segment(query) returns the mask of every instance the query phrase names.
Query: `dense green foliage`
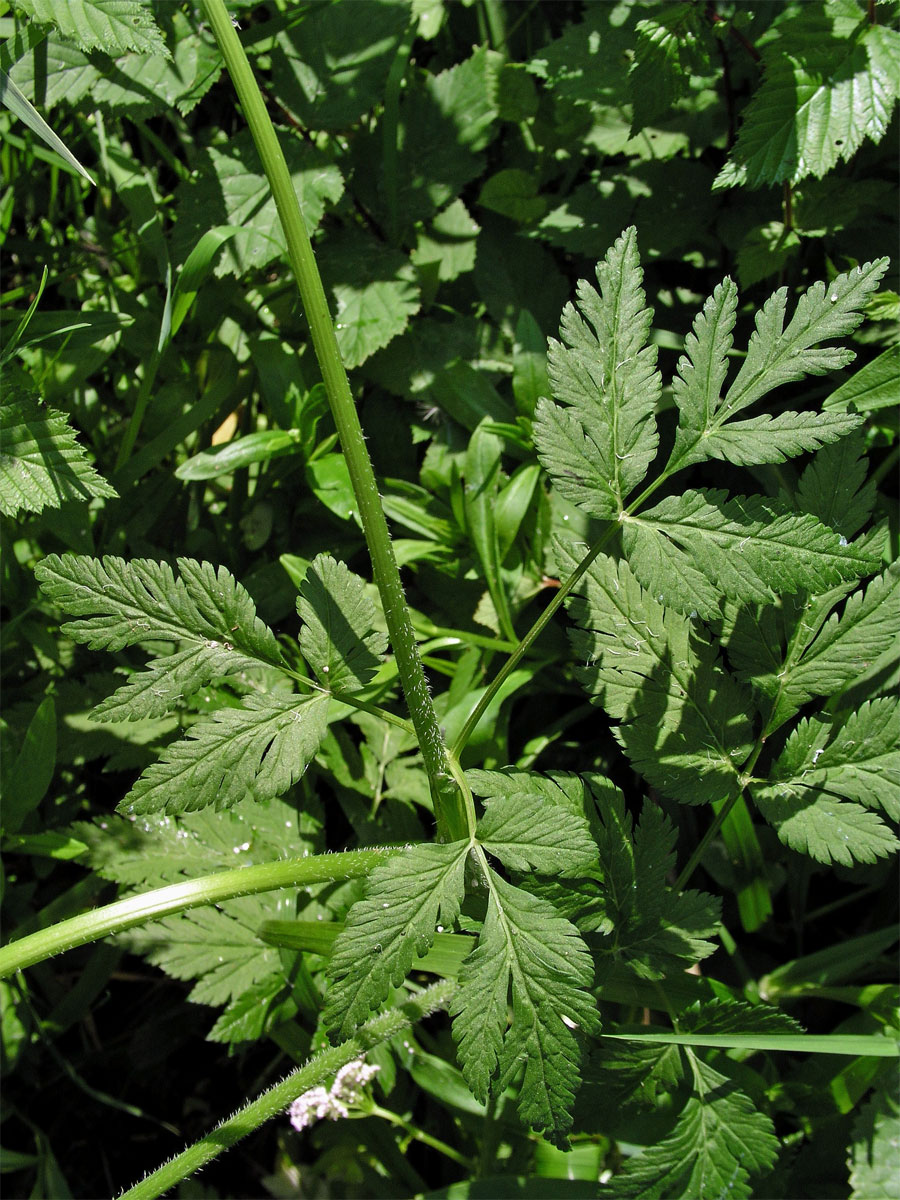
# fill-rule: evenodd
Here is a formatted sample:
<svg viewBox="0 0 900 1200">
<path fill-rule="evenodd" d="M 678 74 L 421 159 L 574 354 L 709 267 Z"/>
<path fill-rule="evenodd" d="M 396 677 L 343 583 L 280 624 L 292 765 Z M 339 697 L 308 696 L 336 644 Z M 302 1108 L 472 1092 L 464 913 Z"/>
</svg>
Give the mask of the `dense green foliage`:
<svg viewBox="0 0 900 1200">
<path fill-rule="evenodd" d="M 366 551 L 377 543 L 315 329 L 296 297 L 296 242 L 271 192 L 271 165 L 223 67 L 215 1 L 14 0 L 0 7 L 3 314 L 0 486 L 2 552 L 4 948 L 0 952 L 4 1084 L 2 1158 L 10 1195 L 89 1196 L 114 1192 L 264 1093 L 136 1196 L 158 1196 L 252 1130 L 253 1137 L 179 1195 L 638 1197 L 888 1197 L 896 1194 L 898 1008 L 894 964 L 900 788 L 897 270 L 893 205 L 900 41 L 896 0 L 717 1 L 269 0 L 227 4 L 275 125 L 323 283 L 404 583 L 431 695 L 415 694 L 395 607 Z M 341 1119 L 290 1130 L 285 1104 L 339 1105 L 339 1071 L 364 1053 L 379 1070 Z"/>
</svg>

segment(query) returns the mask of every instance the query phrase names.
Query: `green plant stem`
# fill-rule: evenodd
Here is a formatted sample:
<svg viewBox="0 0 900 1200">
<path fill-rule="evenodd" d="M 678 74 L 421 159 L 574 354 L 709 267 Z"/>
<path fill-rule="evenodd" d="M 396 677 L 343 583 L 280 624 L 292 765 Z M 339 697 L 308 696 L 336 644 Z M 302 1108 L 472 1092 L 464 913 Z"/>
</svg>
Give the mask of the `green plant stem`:
<svg viewBox="0 0 900 1200">
<path fill-rule="evenodd" d="M 316 1055 L 258 1098 L 218 1125 L 209 1133 L 122 1194 L 119 1200 L 155 1200 L 200 1169 L 270 1119 L 283 1112 L 297 1097 L 331 1077 L 346 1064 L 363 1057 L 368 1050 L 403 1032 L 416 1022 L 449 1005 L 455 985 L 441 981 L 406 1002 L 375 1017 L 357 1030 L 353 1037 Z"/>
<path fill-rule="evenodd" d="M 287 887 L 305 887 L 311 884 L 362 877 L 390 855 L 402 852 L 399 847 L 380 847 L 369 849 L 271 862 L 223 871 L 129 897 L 30 934 L 0 948 L 0 979 L 62 952 L 142 924 L 194 908 L 244 896 Z"/>
<path fill-rule="evenodd" d="M 483 0 L 485 14 L 489 31 L 492 48 L 505 56 L 507 52 L 507 37 L 505 17 L 502 0 Z"/>
<path fill-rule="evenodd" d="M 116 458 L 114 471 L 119 472 L 128 462 L 131 455 L 150 401 L 160 364 L 171 337 L 171 301 L 172 297 L 171 274 L 171 265 L 167 270 L 165 303 L 162 324 L 158 342 L 145 366 L 134 408 Z"/>
<path fill-rule="evenodd" d="M 674 885 L 674 890 L 677 894 L 684 888 L 706 851 L 742 794 L 737 792 L 726 801 L 715 816 L 678 877 Z"/>
<path fill-rule="evenodd" d="M 398 1114 L 384 1108 L 373 1102 L 371 1106 L 363 1111 L 368 1115 L 375 1116 L 385 1120 L 403 1130 L 413 1139 L 437 1151 L 471 1172 L 473 1165 L 472 1161 L 461 1154 L 451 1146 L 407 1121 Z"/>
<path fill-rule="evenodd" d="M 253 73 L 222 0 L 203 0 L 203 7 L 223 55 L 272 190 L 331 409 L 348 468 L 403 689 L 419 742 L 430 784 L 439 836 L 449 842 L 470 836 L 463 800 L 447 769 L 447 757 L 417 645 L 372 466 L 342 360 L 316 260 L 279 142 Z"/>
<path fill-rule="evenodd" d="M 578 583 L 602 549 L 611 539 L 618 527 L 612 523 L 590 549 L 572 573 L 561 586 L 540 616 L 530 628 L 486 690 L 468 717 L 451 750 L 452 757 L 458 759 L 474 729 L 503 684 L 546 627 L 569 593 Z"/>
</svg>

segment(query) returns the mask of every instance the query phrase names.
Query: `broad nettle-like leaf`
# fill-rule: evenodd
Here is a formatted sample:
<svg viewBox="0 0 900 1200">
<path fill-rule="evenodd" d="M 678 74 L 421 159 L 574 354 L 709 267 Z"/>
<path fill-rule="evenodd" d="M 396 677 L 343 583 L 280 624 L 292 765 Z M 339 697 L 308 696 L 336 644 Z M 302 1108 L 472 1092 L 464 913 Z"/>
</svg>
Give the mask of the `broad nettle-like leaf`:
<svg viewBox="0 0 900 1200">
<path fill-rule="evenodd" d="M 261 666 L 280 666 L 284 662 L 273 633 L 257 616 L 249 594 L 225 568 L 186 559 L 178 560 L 179 578 L 168 564 L 149 561 L 50 555 L 39 563 L 35 573 L 46 595 L 66 612 L 79 619 L 67 621 L 62 628 L 68 635 L 92 648 L 114 651 L 143 642 L 167 642 L 179 647 L 173 654 L 152 660 L 147 671 L 139 673 L 95 709 L 95 720 L 137 720 L 161 716 L 213 679 Z"/>
<path fill-rule="evenodd" d="M 334 692 L 353 692 L 364 688 L 378 668 L 387 645 L 387 635 L 375 630 L 376 611 L 361 579 L 329 555 L 319 555 L 311 565 L 301 586 L 297 609 L 303 623 L 299 640 L 301 651 L 322 684 Z"/>
<path fill-rule="evenodd" d="M 320 255 L 323 280 L 334 296 L 335 327 L 338 344 L 347 368 L 359 366 L 407 328 L 410 318 L 420 310 L 420 299 L 414 267 L 404 254 L 379 240 L 356 231 L 344 231 L 330 236 Z"/>
<path fill-rule="evenodd" d="M 58 508 L 65 502 L 73 500 L 87 501 L 94 497 L 111 498 L 117 495 L 116 490 L 102 478 L 90 463 L 85 450 L 80 444 L 66 414 L 58 410 L 41 405 L 36 396 L 11 387 L 0 408 L 0 513 L 13 517 L 18 511 L 41 512 L 47 507 Z"/>
<path fill-rule="evenodd" d="M 689 803 L 703 803 L 732 796 L 739 787 L 737 769 L 752 748 L 749 693 L 721 669 L 715 651 L 696 622 L 664 607 L 638 584 L 628 564 L 599 555 L 581 581 L 568 608 L 576 629 L 571 634 L 578 678 L 608 714 L 621 722 L 614 731 L 635 769 L 665 794 Z M 557 560 L 567 571 L 578 561 L 569 549 L 557 543 Z"/>
<path fill-rule="evenodd" d="M 633 111 L 632 131 L 638 131 L 658 118 L 669 116 L 674 103 L 690 92 L 692 74 L 709 73 L 709 58 L 704 17 L 693 4 L 684 2 L 665 5 L 653 15 L 637 22 L 635 27 L 636 39 L 634 60 L 629 71 L 629 90 Z"/>
<path fill-rule="evenodd" d="M 447 844 L 420 844 L 378 866 L 370 875 L 365 899 L 356 903 L 350 911 L 346 927 L 337 938 L 329 965 L 331 983 L 323 1016 L 326 1026 L 346 1037 L 385 1000 L 392 986 L 399 987 L 417 959 L 431 947 L 436 930 L 453 926 L 464 894 L 464 869 L 470 843 L 463 841 Z"/>
<path fill-rule="evenodd" d="M 227 241 L 215 267 L 216 276 L 241 275 L 250 270 L 261 269 L 286 252 L 284 236 L 274 200 L 249 132 L 241 132 L 222 147 L 211 146 L 205 152 L 195 177 L 180 185 L 176 195 L 178 218 L 175 229 L 176 251 L 184 258 L 212 225 L 238 226 L 239 232 Z M 284 140 L 284 153 L 308 232 L 312 234 L 318 225 L 327 206 L 336 203 L 343 191 L 343 180 L 339 169 L 317 150 L 299 137 Z"/>
<path fill-rule="evenodd" d="M 707 300 L 685 342 L 685 350 L 672 387 L 679 410 L 679 424 L 669 466 L 681 468 L 714 456 L 741 465 L 779 461 L 841 438 L 859 423 L 854 414 L 842 413 L 845 422 L 832 421 L 833 413 L 789 412 L 734 422 L 735 415 L 781 385 L 842 368 L 855 358 L 851 350 L 818 344 L 851 333 L 863 319 L 863 310 L 889 265 L 883 258 L 836 277 L 830 284 L 816 282 L 800 297 L 793 315 L 785 326 L 788 288 L 777 290 L 756 316 L 756 327 L 749 340 L 747 355 L 731 384 L 725 389 L 737 303 L 737 289 L 730 279 L 724 280 Z"/>
<path fill-rule="evenodd" d="M 888 26 L 862 20 L 863 13 L 856 14 L 856 27 L 843 16 L 830 19 L 819 6 L 804 6 L 781 27 L 780 36 L 763 49 L 764 79 L 747 108 L 737 142 L 715 185 L 720 188 L 742 185 L 753 188 L 785 182 L 795 183 L 812 174 L 820 179 L 838 163 L 852 157 L 866 138 L 879 143 L 888 129 L 900 88 L 900 34 Z"/>
<path fill-rule="evenodd" d="M 64 3 L 58 3 L 54 0 L 15 0 L 15 7 L 39 24 L 54 25 L 62 36 L 72 41 L 82 50 L 88 52 L 98 50 L 113 57 L 128 51 L 135 51 L 146 54 L 169 54 L 161 33 L 155 22 L 151 6 L 143 0 L 68 0 Z"/>
<path fill-rule="evenodd" d="M 900 703 L 889 696 L 864 703 L 858 712 L 833 722 L 821 716 L 802 720 L 791 734 L 766 779 L 751 784 L 752 795 L 763 816 L 772 823 L 784 843 L 825 863 L 836 862 L 849 867 L 855 862 L 873 862 L 896 851 L 899 841 L 872 808 L 880 808 L 891 821 L 900 820 Z"/>
<path fill-rule="evenodd" d="M 581 1057 L 580 1036 L 599 1030 L 598 1008 L 589 990 L 594 975 L 591 958 L 575 927 L 559 915 L 549 902 L 511 885 L 488 867 L 489 906 L 477 947 L 464 963 L 451 1008 L 454 1018 L 453 1032 L 463 1073 L 476 1096 L 484 1102 L 492 1089 L 501 1092 L 525 1069 L 519 1092 L 519 1112 L 523 1120 L 559 1142 L 572 1125 L 571 1110 L 580 1077 L 578 1066 Z M 507 1015 L 511 996 L 512 1019 Z"/>
<path fill-rule="evenodd" d="M 647 344 L 653 314 L 646 306 L 635 230 L 632 226 L 617 241 L 597 269 L 599 293 L 584 280 L 577 287 L 577 306 L 569 303 L 563 311 L 560 328 L 561 342 L 550 339 L 549 375 L 556 404 L 542 398 L 535 411 L 534 438 L 539 457 L 561 495 L 593 517 L 617 518 L 624 508 L 627 497 L 642 480 L 657 450 L 654 410 L 662 384 L 656 368 L 656 347 Z"/>
</svg>

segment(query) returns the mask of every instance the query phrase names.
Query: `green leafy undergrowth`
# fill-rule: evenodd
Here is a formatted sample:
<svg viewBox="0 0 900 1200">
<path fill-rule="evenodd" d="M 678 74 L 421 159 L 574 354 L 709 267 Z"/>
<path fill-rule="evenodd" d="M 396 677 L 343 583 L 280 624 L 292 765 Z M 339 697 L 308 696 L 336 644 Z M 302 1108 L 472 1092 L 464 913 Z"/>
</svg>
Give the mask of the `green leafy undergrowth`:
<svg viewBox="0 0 900 1200">
<path fill-rule="evenodd" d="M 843 709 L 839 696 L 870 660 L 897 643 L 896 564 L 883 569 L 884 531 L 868 527 L 872 511 L 855 411 L 737 417 L 777 388 L 847 365 L 850 352 L 826 343 L 855 329 L 887 265 L 877 261 L 808 288 L 789 315 L 784 289 L 762 306 L 737 371 L 729 368 L 738 297 L 729 279 L 717 288 L 695 321 L 673 383 L 678 422 L 660 467 L 657 407 L 661 391 L 634 229 L 623 234 L 597 268 L 598 290 L 582 281 L 548 353 L 551 398 L 538 400 L 533 424 L 536 452 L 556 491 L 598 525 L 592 551 L 557 537 L 553 551 L 561 578 L 569 578 L 575 676 L 607 718 L 629 765 L 653 789 L 634 828 L 621 791 L 605 778 L 475 770 L 468 779 L 484 813 L 465 841 L 413 844 L 374 870 L 338 937 L 324 977 L 323 1027 L 346 1038 L 402 985 L 441 931 L 475 932 L 451 1006 L 456 1058 L 479 1103 L 515 1088 L 521 1119 L 564 1147 L 572 1126 L 583 1048 L 601 1029 L 596 996 L 613 978 L 657 986 L 713 953 L 721 905 L 715 897 L 671 885 L 677 831 L 657 799 L 716 807 L 717 823 L 749 801 L 786 846 L 826 864 L 871 863 L 895 851 L 898 706 L 889 694 Z M 246 592 L 225 569 L 180 559 L 177 574 L 163 563 L 49 556 L 36 569 L 46 596 L 72 617 L 62 628 L 69 638 L 109 652 L 140 644 L 156 655 L 95 710 L 95 720 L 142 720 L 190 710 L 197 693 L 217 682 L 233 697 L 190 725 L 141 776 L 119 808 L 140 823 L 140 856 L 117 859 L 97 830 L 76 826 L 100 870 L 123 883 L 149 882 L 152 836 L 159 812 L 179 819 L 173 838 L 209 847 L 194 825 L 217 827 L 211 812 L 240 805 L 239 826 L 258 803 L 278 827 L 281 801 L 320 750 L 336 765 L 340 741 L 324 745 L 332 704 L 362 705 L 386 651 L 375 607 L 361 580 L 331 556 L 318 556 L 300 584 L 298 639 L 276 639 Z M 657 1053 L 664 1083 L 686 1097 L 673 1131 L 628 1164 L 611 1185 L 611 1194 L 750 1194 L 749 1176 L 772 1168 L 779 1147 L 771 1123 L 727 1072 L 688 1047 Z M 272 907 L 249 899 L 217 912 L 182 915 L 147 937 L 150 958 L 178 977 L 198 979 L 192 998 L 228 1006 L 212 1037 L 247 1037 L 262 1003 L 280 1020 L 321 1003 L 311 978 L 257 943 L 252 932 Z M 679 495 L 668 480 L 705 460 L 724 459 L 736 468 L 782 461 L 812 453 L 792 490 L 773 497 L 691 487 Z M 669 1012 L 677 1030 L 786 1029 L 777 1016 L 735 1007 L 725 992 L 710 1011 Z M 359 718 L 376 725 L 391 718 L 377 707 Z M 230 824 L 215 840 L 237 854 Z M 245 844 L 266 853 L 272 843 L 253 837 Z M 650 497 L 664 485 L 669 494 L 651 508 Z"/>
<path fill-rule="evenodd" d="M 655 366 L 633 229 L 621 237 L 597 271 L 599 292 L 584 282 L 563 316 L 560 343 L 550 343 L 549 368 L 555 399 L 538 403 L 534 437 L 540 458 L 560 492 L 592 516 L 617 523 L 600 543 L 619 542 L 619 553 L 595 555 L 570 605 L 578 678 L 616 724 L 614 733 L 635 770 L 664 795 L 683 802 L 736 801 L 748 790 L 783 842 L 825 862 L 871 862 L 894 851 L 897 841 L 879 815 L 897 781 L 896 699 L 885 697 L 855 712 L 841 712 L 835 694 L 860 670 L 860 649 L 870 661 L 896 639 L 897 607 L 889 602 L 896 567 L 861 591 L 854 586 L 883 567 L 884 531 L 858 535 L 871 513 L 872 494 L 847 493 L 845 439 L 862 420 L 850 412 L 845 426 L 816 425 L 816 414 L 733 419 L 778 386 L 846 364 L 847 351 L 819 344 L 854 328 L 887 263 L 868 264 L 806 291 L 788 320 L 784 290 L 762 307 L 739 370 L 727 379 L 737 294 L 729 280 L 719 286 L 697 317 L 673 384 L 679 419 L 668 461 L 647 487 L 647 471 L 657 449 L 655 403 L 661 384 Z M 737 465 L 782 461 L 825 443 L 798 481 L 795 495 L 775 498 L 691 489 L 647 509 L 649 495 L 688 465 L 720 456 Z M 800 706 L 787 698 L 792 695 L 829 697 L 836 716 L 795 726 L 774 763 L 767 741 Z M 574 571 L 582 552 L 560 541 L 556 554 L 564 577 Z M 747 667 L 763 660 L 769 668 L 767 689 Z M 866 786 L 867 774 L 883 780 L 883 786 Z"/>
</svg>

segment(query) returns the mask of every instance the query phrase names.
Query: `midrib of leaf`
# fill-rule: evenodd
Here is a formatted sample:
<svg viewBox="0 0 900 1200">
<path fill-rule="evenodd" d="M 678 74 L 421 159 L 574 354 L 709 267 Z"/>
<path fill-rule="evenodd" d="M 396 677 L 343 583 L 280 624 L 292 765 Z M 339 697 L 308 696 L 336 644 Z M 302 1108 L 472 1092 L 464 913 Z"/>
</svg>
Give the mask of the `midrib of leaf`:
<svg viewBox="0 0 900 1200">
<path fill-rule="evenodd" d="M 619 441 L 619 416 L 621 401 L 621 385 L 619 381 L 618 368 L 612 371 L 611 387 L 613 450 L 615 461 L 616 497 L 621 511 L 624 498 L 622 489 L 620 459 L 618 451 Z M 619 274 L 615 297 L 616 326 L 613 344 L 618 342 L 621 319 L 620 314 L 623 289 L 625 285 L 625 271 Z"/>
</svg>

